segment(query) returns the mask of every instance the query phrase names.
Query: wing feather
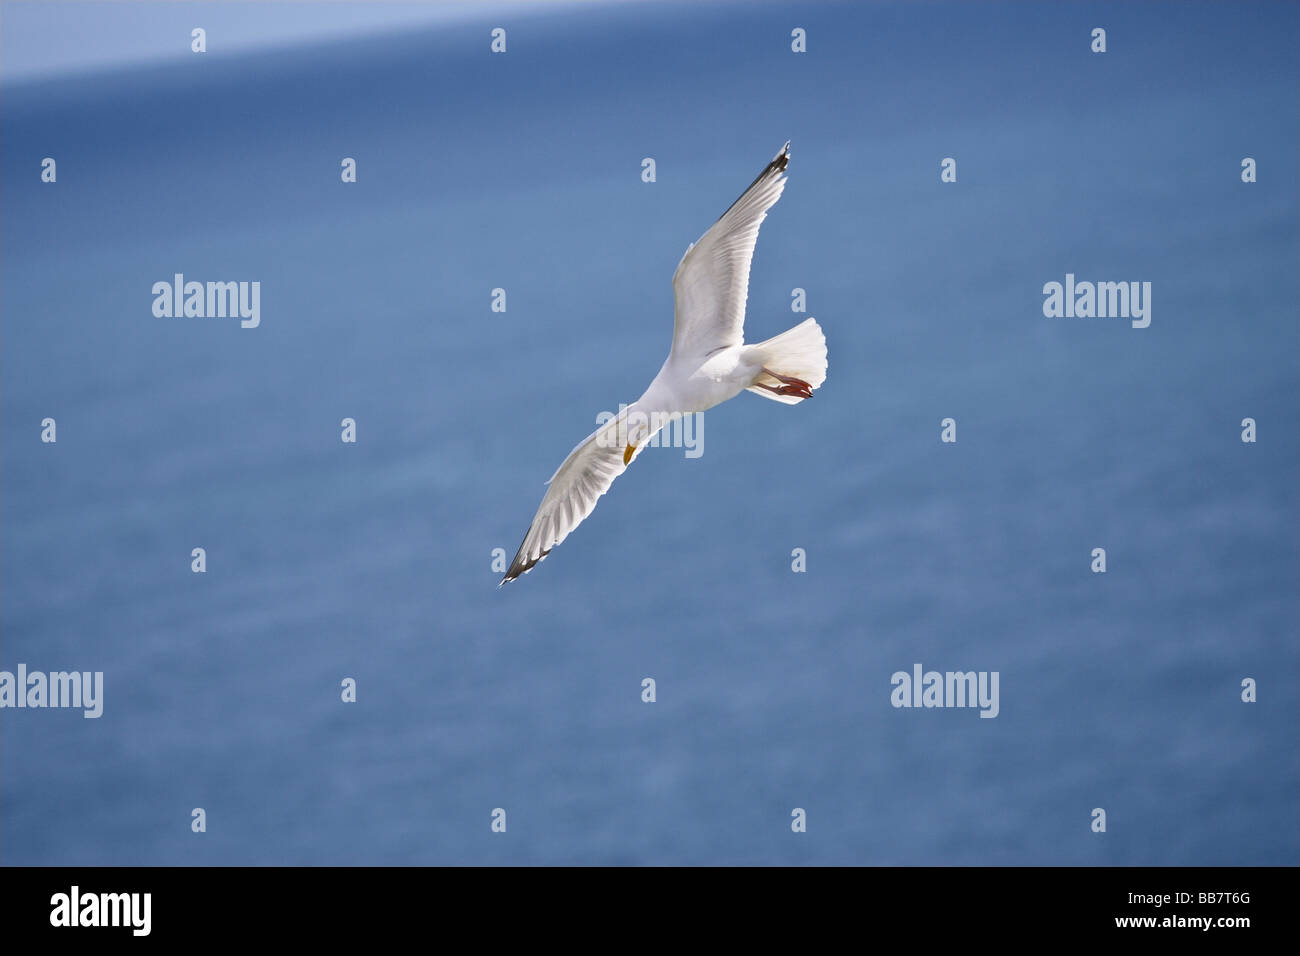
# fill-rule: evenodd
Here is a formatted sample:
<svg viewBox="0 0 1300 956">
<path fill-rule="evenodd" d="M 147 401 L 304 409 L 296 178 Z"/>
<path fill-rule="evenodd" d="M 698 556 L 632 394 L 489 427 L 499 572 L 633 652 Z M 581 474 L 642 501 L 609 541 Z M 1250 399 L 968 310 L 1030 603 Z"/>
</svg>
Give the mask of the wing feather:
<svg viewBox="0 0 1300 956">
<path fill-rule="evenodd" d="M 780 197 L 785 185 L 790 146 L 789 141 L 744 192 L 700 239 L 688 248 L 674 274 L 675 318 L 674 335 L 670 357 L 700 358 L 719 348 L 742 344 L 750 267 L 760 227 L 768 211 Z"/>
<path fill-rule="evenodd" d="M 511 581 L 535 567 L 593 511 L 599 499 L 628 466 L 623 463 L 624 444 L 620 442 L 620 427 L 625 427 L 626 412 L 599 428 L 573 449 L 548 482 L 548 489 L 515 557 L 500 584 Z"/>
</svg>

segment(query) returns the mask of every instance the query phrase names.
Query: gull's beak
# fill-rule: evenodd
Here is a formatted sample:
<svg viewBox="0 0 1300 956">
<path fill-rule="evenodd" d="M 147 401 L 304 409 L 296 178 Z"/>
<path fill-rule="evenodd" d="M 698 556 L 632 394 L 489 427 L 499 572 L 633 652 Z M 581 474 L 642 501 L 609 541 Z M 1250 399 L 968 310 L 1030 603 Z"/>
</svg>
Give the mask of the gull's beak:
<svg viewBox="0 0 1300 956">
<path fill-rule="evenodd" d="M 630 443 L 626 446 L 623 458 L 626 467 L 629 463 L 636 449 L 636 445 Z"/>
</svg>

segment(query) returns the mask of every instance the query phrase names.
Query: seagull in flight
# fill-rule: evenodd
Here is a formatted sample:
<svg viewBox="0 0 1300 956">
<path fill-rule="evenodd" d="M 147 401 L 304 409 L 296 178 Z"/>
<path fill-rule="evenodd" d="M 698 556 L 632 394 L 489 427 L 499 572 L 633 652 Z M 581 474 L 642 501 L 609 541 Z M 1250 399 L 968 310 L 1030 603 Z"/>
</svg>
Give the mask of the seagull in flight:
<svg viewBox="0 0 1300 956">
<path fill-rule="evenodd" d="M 533 569 L 582 522 L 655 433 L 678 416 L 706 410 L 747 390 L 781 403 L 796 404 L 811 397 L 826 378 L 827 352 L 823 332 L 813 317 L 771 339 L 747 346 L 743 333 L 750 268 L 760 226 L 785 188 L 789 141 L 706 233 L 687 249 L 674 274 L 675 322 L 671 350 L 661 369 L 641 397 L 574 447 L 548 482 L 548 490 L 500 586 Z"/>
</svg>

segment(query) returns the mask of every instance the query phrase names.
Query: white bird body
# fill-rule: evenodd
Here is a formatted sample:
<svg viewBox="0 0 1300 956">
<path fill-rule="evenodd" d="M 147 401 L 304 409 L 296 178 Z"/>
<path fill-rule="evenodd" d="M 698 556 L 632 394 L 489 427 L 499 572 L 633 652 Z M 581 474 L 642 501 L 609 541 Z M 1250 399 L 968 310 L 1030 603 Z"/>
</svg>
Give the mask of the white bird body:
<svg viewBox="0 0 1300 956">
<path fill-rule="evenodd" d="M 705 411 L 747 390 L 790 405 L 807 399 L 825 381 L 827 365 L 825 339 L 815 319 L 810 318 L 772 339 L 747 346 L 742 339 L 750 264 L 761 223 L 784 189 L 790 147 L 788 143 L 699 241 L 688 248 L 674 274 L 675 320 L 673 343 L 668 358 L 641 397 L 575 447 L 554 474 L 534 520 L 501 584 L 529 571 L 590 514 L 597 501 L 628 466 L 648 440 L 675 416 Z"/>
<path fill-rule="evenodd" d="M 642 410 L 663 413 L 691 413 L 704 411 L 736 396 L 752 383 L 761 370 L 761 362 L 753 354 L 745 355 L 749 346 L 724 346 L 698 363 L 690 359 L 674 361 L 672 355 L 635 404 Z"/>
</svg>

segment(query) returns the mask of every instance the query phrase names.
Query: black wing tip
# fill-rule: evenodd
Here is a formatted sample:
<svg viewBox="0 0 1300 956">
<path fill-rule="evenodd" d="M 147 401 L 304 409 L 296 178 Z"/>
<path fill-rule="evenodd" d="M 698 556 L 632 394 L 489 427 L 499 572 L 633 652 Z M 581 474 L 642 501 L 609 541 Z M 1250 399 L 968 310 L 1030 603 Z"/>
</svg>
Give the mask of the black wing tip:
<svg viewBox="0 0 1300 956">
<path fill-rule="evenodd" d="M 545 559 L 552 549 L 547 549 L 534 559 L 522 561 L 517 557 L 498 585 L 499 588 L 521 576 L 526 574 Z"/>
<path fill-rule="evenodd" d="M 790 156 L 790 147 L 791 143 L 788 139 L 785 144 L 769 165 L 769 168 L 774 168 L 778 171 L 784 172 L 787 168 Z"/>
<path fill-rule="evenodd" d="M 788 166 L 790 142 L 788 140 L 782 149 L 759 174 L 754 180 L 741 194 L 718 218 L 723 219 L 755 186 L 774 173 L 779 174 L 785 172 Z M 691 252 L 688 247 L 687 253 Z"/>
</svg>

